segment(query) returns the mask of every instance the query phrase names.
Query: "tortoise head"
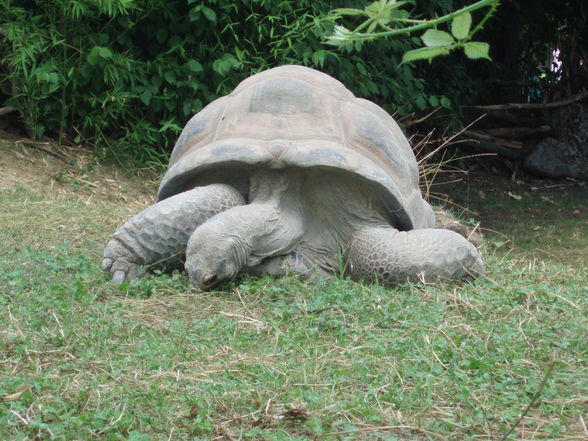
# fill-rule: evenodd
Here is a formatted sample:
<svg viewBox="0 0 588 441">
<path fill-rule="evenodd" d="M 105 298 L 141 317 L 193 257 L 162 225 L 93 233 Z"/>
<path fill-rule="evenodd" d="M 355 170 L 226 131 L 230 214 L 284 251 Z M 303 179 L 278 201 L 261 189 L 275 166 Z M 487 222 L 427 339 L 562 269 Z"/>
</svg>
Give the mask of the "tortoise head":
<svg viewBox="0 0 588 441">
<path fill-rule="evenodd" d="M 248 254 L 247 249 L 241 238 L 228 232 L 223 224 L 209 221 L 198 228 L 192 235 L 188 243 L 185 267 L 191 282 L 203 290 L 209 290 L 235 277 L 246 263 Z"/>
</svg>

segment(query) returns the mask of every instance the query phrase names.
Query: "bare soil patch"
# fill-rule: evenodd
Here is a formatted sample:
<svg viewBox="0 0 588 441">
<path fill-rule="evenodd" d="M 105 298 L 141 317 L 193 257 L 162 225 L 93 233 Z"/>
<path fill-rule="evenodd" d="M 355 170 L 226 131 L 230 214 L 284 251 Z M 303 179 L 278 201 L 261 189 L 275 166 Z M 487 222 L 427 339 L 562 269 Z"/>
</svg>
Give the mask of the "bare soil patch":
<svg viewBox="0 0 588 441">
<path fill-rule="evenodd" d="M 0 191 L 8 191 L 23 188 L 34 194 L 54 198 L 67 198 L 76 200 L 85 204 L 99 203 L 104 201 L 123 202 L 144 207 L 152 204 L 155 199 L 158 178 L 153 171 L 144 172 L 140 177 L 127 175 L 115 166 L 98 162 L 88 150 L 78 147 L 62 146 L 50 141 L 36 141 L 16 136 L 0 130 Z"/>
</svg>

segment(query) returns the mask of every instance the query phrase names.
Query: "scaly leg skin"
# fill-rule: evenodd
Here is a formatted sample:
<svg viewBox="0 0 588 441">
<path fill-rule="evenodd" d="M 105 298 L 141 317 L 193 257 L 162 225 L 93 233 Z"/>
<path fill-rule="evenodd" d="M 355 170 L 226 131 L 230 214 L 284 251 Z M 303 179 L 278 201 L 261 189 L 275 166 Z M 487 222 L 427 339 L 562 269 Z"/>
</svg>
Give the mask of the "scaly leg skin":
<svg viewBox="0 0 588 441">
<path fill-rule="evenodd" d="M 353 238 L 348 256 L 351 267 L 351 275 L 354 280 L 363 279 L 369 282 L 379 282 L 386 286 L 390 286 L 407 281 L 447 279 L 474 278 L 484 273 L 484 265 L 476 248 L 462 236 L 450 230 L 436 229 L 424 229 L 400 232 L 390 227 L 367 227 L 357 231 Z"/>
<path fill-rule="evenodd" d="M 141 266 L 163 262 L 172 263 L 178 261 L 184 255 L 189 237 L 196 228 L 219 213 L 246 202 L 240 193 L 232 187 L 224 184 L 214 184 L 203 187 L 199 187 L 163 200 L 147 208 L 123 225 L 116 231 L 104 250 L 103 270 L 111 272 L 114 283 L 121 283 L 136 276 Z"/>
</svg>

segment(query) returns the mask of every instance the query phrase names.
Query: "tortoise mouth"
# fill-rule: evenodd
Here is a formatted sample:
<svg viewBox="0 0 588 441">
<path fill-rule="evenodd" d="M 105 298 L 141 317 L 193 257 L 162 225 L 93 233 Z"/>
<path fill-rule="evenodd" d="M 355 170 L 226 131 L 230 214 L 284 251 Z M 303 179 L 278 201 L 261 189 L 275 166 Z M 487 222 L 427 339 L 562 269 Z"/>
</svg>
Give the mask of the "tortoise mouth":
<svg viewBox="0 0 588 441">
<path fill-rule="evenodd" d="M 199 272 L 195 270 L 195 272 L 190 273 L 190 282 L 194 285 L 198 286 L 201 290 L 205 291 L 209 291 L 219 286 L 220 285 L 233 279 L 235 275 L 228 275 L 222 276 L 219 274 L 212 273 L 201 276 Z"/>
<path fill-rule="evenodd" d="M 203 280 L 199 283 L 197 283 L 197 284 L 201 290 L 205 291 L 209 291 L 227 281 L 232 279 L 232 277 L 228 277 L 224 278 L 220 277 L 217 275 L 212 275 Z"/>
</svg>

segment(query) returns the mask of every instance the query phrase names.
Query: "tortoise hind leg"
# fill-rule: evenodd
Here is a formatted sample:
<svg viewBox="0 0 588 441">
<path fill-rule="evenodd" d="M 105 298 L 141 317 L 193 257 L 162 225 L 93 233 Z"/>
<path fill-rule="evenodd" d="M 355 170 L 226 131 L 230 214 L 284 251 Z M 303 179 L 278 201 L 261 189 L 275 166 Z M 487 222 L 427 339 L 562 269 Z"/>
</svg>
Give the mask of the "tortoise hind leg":
<svg viewBox="0 0 588 441">
<path fill-rule="evenodd" d="M 116 231 L 104 250 L 102 268 L 112 274 L 112 280 L 117 284 L 136 276 L 141 266 L 160 264 L 175 264 L 184 256 L 189 237 L 196 228 L 217 214 L 228 209 L 245 203 L 240 193 L 232 187 L 222 184 L 214 184 L 203 187 L 199 187 L 163 200 L 145 209 L 123 225 Z"/>
<path fill-rule="evenodd" d="M 407 281 L 447 279 L 473 278 L 484 273 L 484 265 L 476 248 L 462 236 L 450 230 L 436 229 L 424 229 L 400 232 L 390 227 L 367 227 L 357 231 L 350 246 L 348 258 L 351 265 L 351 276 L 355 279 L 364 279 L 370 282 L 379 282 L 387 286 Z"/>
</svg>

